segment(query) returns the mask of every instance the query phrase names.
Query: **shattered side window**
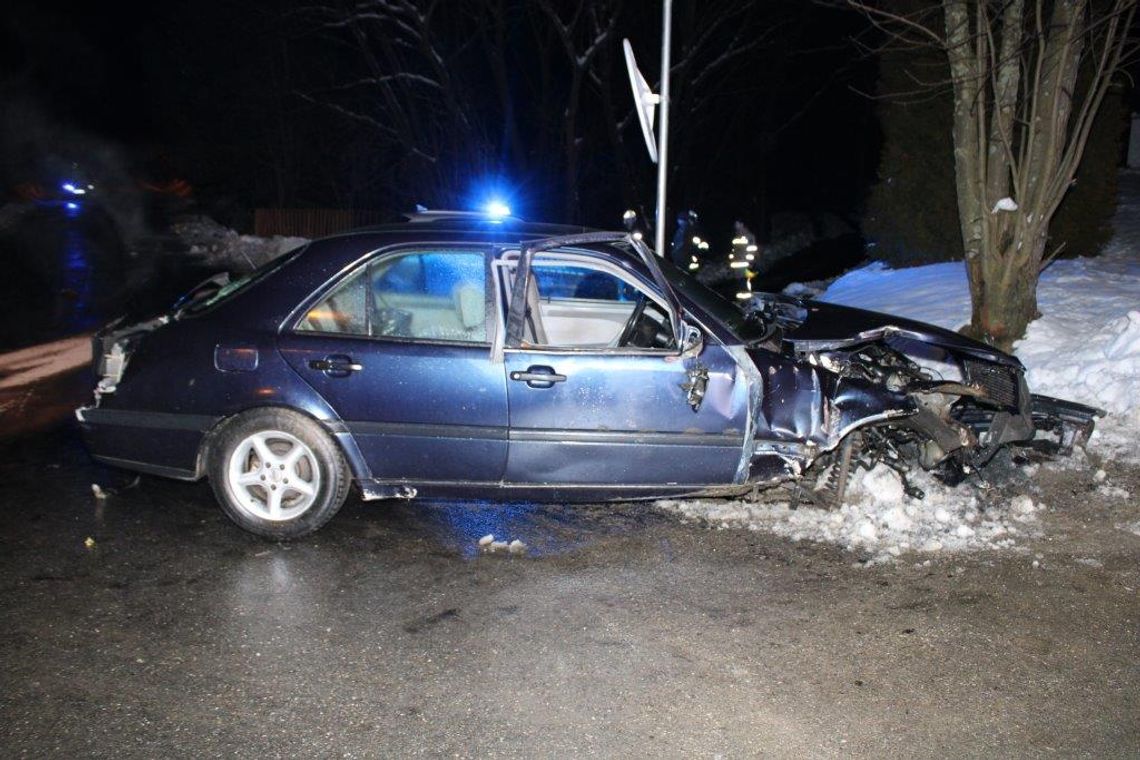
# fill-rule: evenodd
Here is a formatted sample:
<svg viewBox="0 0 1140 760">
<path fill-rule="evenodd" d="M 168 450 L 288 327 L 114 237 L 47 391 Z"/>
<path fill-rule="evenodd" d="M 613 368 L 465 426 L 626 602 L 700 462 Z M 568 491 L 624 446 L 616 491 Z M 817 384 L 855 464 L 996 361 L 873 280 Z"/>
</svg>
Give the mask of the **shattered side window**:
<svg viewBox="0 0 1140 760">
<path fill-rule="evenodd" d="M 429 251 L 402 253 L 379 258 L 355 273 L 307 313 L 297 326 L 297 330 L 336 334 L 473 343 L 486 343 L 486 265 L 484 253 L 475 251 Z"/>
<path fill-rule="evenodd" d="M 308 311 L 297 327 L 297 330 L 327 333 L 353 335 L 368 335 L 366 270 L 361 270 L 337 288 L 327 297 Z"/>
</svg>

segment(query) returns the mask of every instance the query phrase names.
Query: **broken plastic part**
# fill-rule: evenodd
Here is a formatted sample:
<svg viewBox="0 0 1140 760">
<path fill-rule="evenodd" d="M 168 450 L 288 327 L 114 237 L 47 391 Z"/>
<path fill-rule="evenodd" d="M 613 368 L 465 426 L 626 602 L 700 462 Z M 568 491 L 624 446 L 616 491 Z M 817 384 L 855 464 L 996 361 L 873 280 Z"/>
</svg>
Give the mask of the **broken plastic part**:
<svg viewBox="0 0 1140 760">
<path fill-rule="evenodd" d="M 390 499 L 412 499 L 416 497 L 418 492 L 416 488 L 410 486 L 379 483 L 373 481 L 360 483 L 362 500 L 367 501 Z"/>
<path fill-rule="evenodd" d="M 679 386 L 686 394 L 687 401 L 694 412 L 698 412 L 704 399 L 709 379 L 708 368 L 698 362 L 694 362 L 686 371 L 688 380 Z"/>
</svg>

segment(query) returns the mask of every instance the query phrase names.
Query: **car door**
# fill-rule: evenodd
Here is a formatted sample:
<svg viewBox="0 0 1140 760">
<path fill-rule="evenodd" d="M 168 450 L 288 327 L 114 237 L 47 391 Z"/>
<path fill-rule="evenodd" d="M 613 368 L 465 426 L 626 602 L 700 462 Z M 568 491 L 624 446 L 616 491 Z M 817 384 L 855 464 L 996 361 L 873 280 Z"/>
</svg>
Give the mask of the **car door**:
<svg viewBox="0 0 1140 760">
<path fill-rule="evenodd" d="M 512 483 L 642 488 L 672 484 L 701 485 L 732 482 L 740 467 L 748 403 L 743 383 L 736 383 L 736 364 L 718 344 L 709 343 L 697 356 L 682 356 L 673 325 L 681 323 L 668 299 L 651 283 L 616 261 L 603 250 L 556 250 L 522 256 L 515 273 L 508 264 L 501 265 L 500 296 L 511 301 L 502 353 L 508 393 L 510 436 L 505 480 Z M 688 389 L 695 383 L 705 392 L 705 401 L 693 405 Z"/>
<path fill-rule="evenodd" d="M 315 297 L 296 323 L 281 333 L 279 347 L 288 364 L 328 401 L 354 436 L 375 478 L 383 481 L 494 482 L 501 480 L 507 455 L 507 399 L 501 365 L 490 363 L 487 298 L 489 275 L 486 250 L 461 247 L 389 250 L 379 254 Z"/>
</svg>

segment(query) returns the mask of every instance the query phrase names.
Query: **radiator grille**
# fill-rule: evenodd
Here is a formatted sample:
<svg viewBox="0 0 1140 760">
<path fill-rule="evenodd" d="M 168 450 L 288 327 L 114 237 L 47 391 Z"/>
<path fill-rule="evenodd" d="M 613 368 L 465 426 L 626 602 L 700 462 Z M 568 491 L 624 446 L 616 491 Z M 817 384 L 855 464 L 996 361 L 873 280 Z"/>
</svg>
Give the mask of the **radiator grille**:
<svg viewBox="0 0 1140 760">
<path fill-rule="evenodd" d="M 1018 404 L 1018 380 L 1015 371 L 1009 368 L 994 364 L 967 360 L 964 364 L 966 379 L 971 384 L 975 384 L 984 389 L 989 399 L 998 404 L 1015 408 Z"/>
</svg>

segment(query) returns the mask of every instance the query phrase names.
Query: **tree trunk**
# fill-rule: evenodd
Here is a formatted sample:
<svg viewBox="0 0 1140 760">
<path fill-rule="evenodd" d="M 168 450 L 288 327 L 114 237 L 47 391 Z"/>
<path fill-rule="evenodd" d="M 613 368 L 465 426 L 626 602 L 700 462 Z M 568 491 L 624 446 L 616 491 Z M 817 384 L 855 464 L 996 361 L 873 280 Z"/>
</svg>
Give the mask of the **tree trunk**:
<svg viewBox="0 0 1140 760">
<path fill-rule="evenodd" d="M 991 255 L 977 258 L 977 266 L 968 266 L 967 270 L 972 299 L 971 323 L 962 331 L 969 336 L 987 342 L 1002 350 L 1009 351 L 1014 342 L 1023 336 L 1028 324 L 1039 316 L 1037 301 L 1038 272 L 1036 266 L 1010 266 L 1007 262 L 1013 258 L 1012 251 L 997 249 Z M 1033 254 L 1039 261 L 1046 243 L 1045 230 L 1039 228 L 1027 233 L 1034 239 L 1024 241 L 1038 248 Z M 1014 248 L 1017 244 L 1013 238 L 1007 238 L 1007 246 Z"/>
<path fill-rule="evenodd" d="M 984 4 L 973 5 L 973 20 L 967 0 L 943 0 L 947 53 L 953 77 L 955 103 L 953 133 L 959 214 L 972 302 L 971 323 L 965 331 L 1006 351 L 1024 334 L 1029 322 L 1037 317 L 1036 283 L 1045 252 L 1048 224 L 1056 207 L 1049 202 L 1057 193 L 1059 167 L 1068 136 L 1072 89 L 1082 52 L 1081 36 L 1087 0 L 1056 0 L 1048 28 L 1038 35 L 1037 69 L 1027 88 L 1033 115 L 1022 138 L 1025 161 L 1021 164 L 1022 182 L 1014 183 L 1012 174 L 1015 158 L 1014 118 L 1021 77 L 1019 50 L 1025 38 L 1021 0 L 1012 0 L 1004 6 L 999 40 L 994 40 L 993 25 Z M 1015 203 L 998 205 L 1008 197 Z"/>
<path fill-rule="evenodd" d="M 978 317 L 985 296 L 986 274 L 983 268 L 983 222 L 981 169 L 983 158 L 977 149 L 979 141 L 980 125 L 976 111 L 979 100 L 978 94 L 980 85 L 973 52 L 969 10 L 965 0 L 943 0 L 946 40 L 946 50 L 954 85 L 954 105 L 952 125 L 952 137 L 959 222 L 974 313 L 971 325 L 979 324 Z"/>
<path fill-rule="evenodd" d="M 894 12 L 886 0 L 883 9 L 868 12 L 895 25 L 892 40 L 907 45 L 937 45 L 947 56 L 954 102 L 952 137 L 958 214 L 972 303 L 971 323 L 964 331 L 1008 351 L 1024 333 L 1030 321 L 1038 317 L 1036 288 L 1039 275 L 1048 258 L 1046 249 L 1051 220 L 1073 182 L 1098 110 L 1131 45 L 1129 41 L 1138 0 L 1053 0 L 986 2 L 982 0 L 940 0 L 944 25 L 940 33 L 914 17 Z M 1087 68 L 1086 85 L 1077 80 L 1083 63 Z M 848 0 L 857 7 L 868 10 L 865 0 Z"/>
<path fill-rule="evenodd" d="M 1036 292 L 1036 277 L 1019 276 L 999 297 L 992 297 L 973 304 L 972 322 L 962 332 L 968 336 L 985 341 L 1001 350 L 1010 351 L 1013 342 L 1023 336 L 1027 324 L 1037 315 Z"/>
</svg>

